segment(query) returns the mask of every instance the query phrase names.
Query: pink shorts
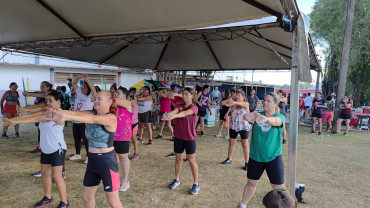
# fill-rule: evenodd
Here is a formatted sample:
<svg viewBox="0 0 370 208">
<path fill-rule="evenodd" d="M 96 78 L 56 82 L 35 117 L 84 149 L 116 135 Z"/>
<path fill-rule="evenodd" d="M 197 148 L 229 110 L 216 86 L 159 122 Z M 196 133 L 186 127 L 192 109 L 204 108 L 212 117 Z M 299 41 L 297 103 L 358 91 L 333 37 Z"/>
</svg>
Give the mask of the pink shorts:
<svg viewBox="0 0 370 208">
<path fill-rule="evenodd" d="M 329 111 L 325 111 L 324 113 L 323 111 L 322 122 L 324 123 L 333 121 L 332 120 L 333 116 L 333 112 Z"/>
</svg>

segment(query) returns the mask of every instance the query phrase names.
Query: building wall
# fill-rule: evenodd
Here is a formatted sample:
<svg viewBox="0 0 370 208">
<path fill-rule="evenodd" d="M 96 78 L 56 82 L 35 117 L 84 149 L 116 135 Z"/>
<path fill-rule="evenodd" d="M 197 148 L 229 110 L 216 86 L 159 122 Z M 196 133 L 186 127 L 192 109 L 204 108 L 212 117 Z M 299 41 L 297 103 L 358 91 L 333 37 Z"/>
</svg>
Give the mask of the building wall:
<svg viewBox="0 0 370 208">
<path fill-rule="evenodd" d="M 132 86 L 141 81 L 144 79 L 146 79 L 151 80 L 151 79 L 155 80 L 156 78 L 154 74 L 146 74 L 132 73 L 122 72 L 121 75 L 121 86 L 122 86 L 128 89 Z"/>
</svg>

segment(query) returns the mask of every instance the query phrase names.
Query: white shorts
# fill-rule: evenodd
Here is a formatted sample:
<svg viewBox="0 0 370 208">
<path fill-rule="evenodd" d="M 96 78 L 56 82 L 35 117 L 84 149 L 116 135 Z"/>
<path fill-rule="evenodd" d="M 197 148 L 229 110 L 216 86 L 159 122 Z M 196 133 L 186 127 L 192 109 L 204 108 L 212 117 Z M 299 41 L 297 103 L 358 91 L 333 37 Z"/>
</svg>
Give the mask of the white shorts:
<svg viewBox="0 0 370 208">
<path fill-rule="evenodd" d="M 299 110 L 298 116 L 299 120 L 302 116 L 303 118 L 304 113 L 304 110 Z"/>
</svg>

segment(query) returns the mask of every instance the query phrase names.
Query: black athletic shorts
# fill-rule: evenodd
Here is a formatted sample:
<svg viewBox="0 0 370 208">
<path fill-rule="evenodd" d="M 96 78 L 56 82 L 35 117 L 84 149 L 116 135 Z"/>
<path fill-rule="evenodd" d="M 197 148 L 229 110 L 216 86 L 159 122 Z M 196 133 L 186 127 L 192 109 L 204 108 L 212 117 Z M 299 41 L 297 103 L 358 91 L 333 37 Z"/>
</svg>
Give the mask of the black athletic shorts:
<svg viewBox="0 0 370 208">
<path fill-rule="evenodd" d="M 206 111 L 203 111 L 199 110 L 198 112 L 198 116 L 203 117 L 207 116 L 206 115 Z"/>
<path fill-rule="evenodd" d="M 183 153 L 185 149 L 186 153 L 187 154 L 192 154 L 196 153 L 196 140 L 186 140 L 175 138 L 174 139 L 174 152 L 177 153 Z"/>
<path fill-rule="evenodd" d="M 127 154 L 129 152 L 130 142 L 131 141 L 114 141 L 113 144 L 115 151 L 118 154 Z"/>
<path fill-rule="evenodd" d="M 323 114 L 316 113 L 312 113 L 311 117 L 315 117 L 320 119 L 321 118 L 323 117 Z"/>
<path fill-rule="evenodd" d="M 140 123 L 134 123 L 136 124 L 132 124 L 132 129 L 133 129 Z"/>
<path fill-rule="evenodd" d="M 148 111 L 144 113 L 138 113 L 138 118 L 139 122 L 146 123 L 151 123 L 152 121 L 152 111 Z"/>
<path fill-rule="evenodd" d="M 99 186 L 101 179 L 103 182 L 103 187 L 106 192 L 118 191 L 120 184 L 120 179 L 119 175 L 118 168 L 117 158 L 114 150 L 107 153 L 88 153 L 88 157 L 89 161 L 88 160 L 87 168 L 85 173 L 83 185 L 87 187 L 95 186 Z"/>
<path fill-rule="evenodd" d="M 353 115 L 351 114 L 340 114 L 339 117 L 340 118 L 345 120 L 348 119 L 352 119 Z"/>
<path fill-rule="evenodd" d="M 40 163 L 43 164 L 50 164 L 52 167 L 59 166 L 63 165 L 64 163 L 65 158 L 66 150 L 62 149 L 64 150 L 59 151 L 58 149 L 56 152 L 50 154 L 46 154 L 42 152 L 41 153 Z"/>
<path fill-rule="evenodd" d="M 225 114 L 226 114 L 228 110 L 223 110 L 223 108 L 221 108 L 220 113 L 220 118 L 218 119 L 225 121 L 226 121 Z"/>
<path fill-rule="evenodd" d="M 263 173 L 265 168 L 271 184 L 278 185 L 284 184 L 284 165 L 282 157 L 282 155 L 279 155 L 273 160 L 269 162 L 258 162 L 250 158 L 248 164 L 248 168 L 247 177 L 252 180 L 259 180 Z"/>
<path fill-rule="evenodd" d="M 250 131 L 243 130 L 236 132 L 235 130 L 231 129 L 230 130 L 229 135 L 231 140 L 232 139 L 236 139 L 239 133 L 240 134 L 241 139 L 248 139 L 249 135 L 249 133 Z"/>
</svg>

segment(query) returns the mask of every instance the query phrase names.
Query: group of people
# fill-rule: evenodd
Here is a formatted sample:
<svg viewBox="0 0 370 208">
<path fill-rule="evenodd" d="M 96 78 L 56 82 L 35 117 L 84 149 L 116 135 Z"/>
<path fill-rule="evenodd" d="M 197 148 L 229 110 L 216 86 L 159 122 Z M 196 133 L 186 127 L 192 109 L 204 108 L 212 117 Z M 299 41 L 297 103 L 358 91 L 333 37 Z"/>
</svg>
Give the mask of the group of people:
<svg viewBox="0 0 370 208">
<path fill-rule="evenodd" d="M 326 123 L 326 132 L 328 132 L 333 125 L 334 112 L 336 99 L 335 100 L 336 95 L 333 93 L 325 99 L 322 96 L 322 92 L 316 92 L 314 98 L 311 97 L 311 93 L 304 93 L 302 97 L 299 98 L 299 117 L 298 128 L 303 118 L 307 118 L 311 117 L 312 123 L 312 127 L 311 134 L 316 134 L 316 122 L 318 125 L 318 130 L 317 134 L 320 135 L 322 134 L 322 128 L 324 123 Z M 349 127 L 350 122 L 353 116 L 352 110 L 353 106 L 353 102 L 348 96 L 344 96 L 343 100 L 339 106 L 340 114 L 336 124 L 336 129 L 332 131 L 334 135 L 335 134 L 339 134 L 341 127 L 343 121 L 345 121 L 345 131 L 343 135 L 348 135 Z"/>
<path fill-rule="evenodd" d="M 264 205 L 276 203 L 277 196 L 286 197 L 286 193 L 284 182 L 284 166 L 282 156 L 282 141 L 285 121 L 285 117 L 281 112 L 281 96 L 274 93 L 267 93 L 262 103 L 263 111 L 259 113 L 255 112 L 260 102 L 252 89 L 251 95 L 247 97 L 242 89 L 226 91 L 213 100 L 210 99 L 210 88 L 207 84 L 198 92 L 190 88 L 182 88 L 178 91 L 165 89 L 161 92 L 146 86 L 139 90 L 112 86 L 109 91 L 98 91 L 86 75 L 81 75 L 71 82 L 74 92 L 73 111 L 67 109 L 65 104 L 66 96 L 61 92 L 52 89 L 52 84 L 43 81 L 40 86 L 40 92 L 24 92 L 25 96 L 37 96 L 34 106 L 20 107 L 15 83 L 10 85 L 11 90 L 5 95 L 6 105 L 2 111 L 6 116 L 4 120 L 4 127 L 15 126 L 24 123 L 38 123 L 39 141 L 41 152 L 41 174 L 44 196 L 34 207 L 41 207 L 54 202 L 51 196 L 51 172 L 57 186 L 60 198 L 59 208 L 70 207 L 67 197 L 65 183 L 63 179 L 65 157 L 67 146 L 64 139 L 63 130 L 66 121 L 72 121 L 76 153 L 69 158 L 71 160 L 82 159 L 80 151 L 82 140 L 85 146 L 87 155 L 85 161 L 87 165 L 83 183 L 83 198 L 85 207 L 95 207 L 95 193 L 99 185 L 102 181 L 108 204 L 112 207 L 123 207 L 119 197 L 118 191 L 126 191 L 131 186 L 128 178 L 130 166 L 130 161 L 128 156 L 131 140 L 134 147 L 134 153 L 130 160 L 135 160 L 139 158 L 138 148 L 143 139 L 144 125 L 148 132 L 148 146 L 153 144 L 152 128 L 153 120 L 159 116 L 160 127 L 157 138 L 162 138 L 163 130 L 166 123 L 174 143 L 173 155 L 176 157 L 174 166 L 175 172 L 174 180 L 170 183 L 169 188 L 174 190 L 180 183 L 180 179 L 184 150 L 193 176 L 193 185 L 189 191 L 193 195 L 198 193 L 200 189 L 198 178 L 199 173 L 196 158 L 196 142 L 197 134 L 204 135 L 204 117 L 211 104 L 221 101 L 219 133 L 215 136 L 221 136 L 222 126 L 226 124 L 228 128 L 227 136 L 229 137 L 228 157 L 222 164 L 231 164 L 237 136 L 241 135 L 245 163 L 243 168 L 248 171 L 247 180 L 239 207 L 245 208 L 253 196 L 262 173 L 266 170 L 273 190 L 264 199 Z M 295 197 L 291 197 L 290 204 L 296 205 Z M 118 167 L 122 170 L 122 182 L 120 179 Z M 153 109 L 158 109 L 158 113 L 153 113 Z M 250 149 L 248 140 L 251 134 Z M 271 201 L 271 197 L 276 200 Z"/>
</svg>

